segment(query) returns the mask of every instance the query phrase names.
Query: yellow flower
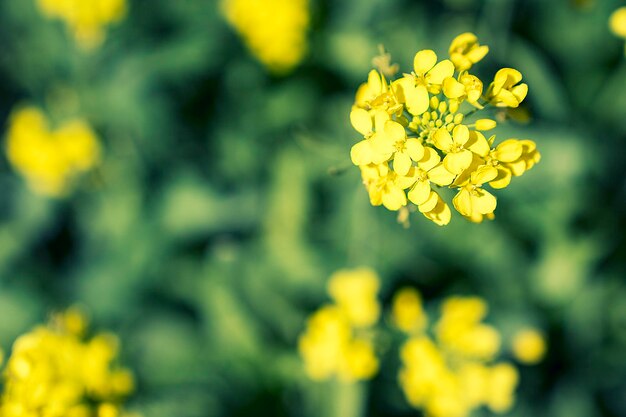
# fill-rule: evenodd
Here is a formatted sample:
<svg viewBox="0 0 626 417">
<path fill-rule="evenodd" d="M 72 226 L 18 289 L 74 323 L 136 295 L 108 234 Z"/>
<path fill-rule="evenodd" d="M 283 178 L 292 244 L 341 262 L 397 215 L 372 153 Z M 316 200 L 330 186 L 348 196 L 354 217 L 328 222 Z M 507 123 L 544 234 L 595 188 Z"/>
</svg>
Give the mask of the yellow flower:
<svg viewBox="0 0 626 417">
<path fill-rule="evenodd" d="M 307 33 L 310 23 L 309 0 L 222 0 L 221 5 L 224 16 L 242 38 L 244 42 L 253 55 L 272 72 L 283 74 L 292 70 L 305 56 L 307 49 Z"/>
<path fill-rule="evenodd" d="M 13 167 L 25 177 L 29 185 L 35 192 L 48 196 L 62 196 L 70 190 L 72 182 L 78 175 L 91 169 L 98 164 L 100 157 L 100 147 L 97 137 L 88 124 L 82 120 L 71 120 L 64 123 L 54 132 L 49 129 L 47 120 L 42 112 L 35 108 L 24 108 L 13 113 L 10 119 L 7 137 L 7 150 L 8 158 Z"/>
<path fill-rule="evenodd" d="M 415 333 L 423 331 L 426 327 L 428 318 L 423 309 L 421 298 L 418 292 L 411 288 L 403 288 L 396 293 L 393 299 L 392 308 L 392 319 L 395 325 L 401 330 L 407 333 Z"/>
<path fill-rule="evenodd" d="M 89 340 L 76 333 L 86 321 L 78 316 L 78 309 L 56 316 L 48 326 L 40 326 L 19 337 L 14 344 L 4 375 L 4 391 L 0 400 L 2 407 L 0 414 L 4 417 L 39 416 L 43 415 L 60 416 L 122 415 L 120 401 L 134 389 L 132 374 L 127 370 L 118 366 L 117 361 L 119 344 L 116 338 L 110 335 L 97 335 Z M 48 410 L 48 413 L 40 414 L 42 410 Z"/>
<path fill-rule="evenodd" d="M 298 342 L 299 351 L 304 363 L 306 373 L 311 379 L 320 381 L 335 377 L 345 381 L 351 381 L 369 379 L 376 374 L 379 365 L 371 338 L 366 331 L 378 321 L 380 313 L 380 306 L 377 300 L 379 280 L 375 272 L 367 268 L 350 270 L 340 270 L 332 275 L 328 284 L 328 291 L 335 303 L 321 308 L 312 314 L 308 320 L 307 325 Z"/>
<path fill-rule="evenodd" d="M 626 39 L 626 5 L 625 7 L 621 7 L 616 10 L 611 14 L 609 22 L 609 26 L 612 32 L 618 37 Z"/>
<path fill-rule="evenodd" d="M 429 106 L 429 92 L 436 94 L 441 91 L 441 86 L 446 78 L 454 76 L 454 64 L 447 59 L 437 63 L 437 56 L 435 52 L 431 50 L 422 50 L 417 53 L 414 58 L 414 72 L 397 81 L 396 85 L 399 101 L 405 103 L 407 109 L 413 116 L 418 116 L 425 112 Z"/>
<path fill-rule="evenodd" d="M 38 0 L 38 5 L 43 14 L 50 18 L 63 20 L 81 48 L 90 49 L 97 47 L 102 43 L 105 37 L 105 27 L 110 24 L 120 20 L 126 15 L 126 0 Z"/>
<path fill-rule="evenodd" d="M 472 151 L 464 147 L 470 138 L 470 132 L 466 125 L 459 125 L 454 128 L 451 135 L 447 129 L 440 128 L 433 136 L 433 142 L 436 147 L 446 153 L 443 162 L 444 167 L 451 173 L 455 175 L 459 174 L 469 167 L 472 161 Z"/>
<path fill-rule="evenodd" d="M 515 108 L 519 106 L 526 96 L 528 91 L 528 86 L 524 83 L 520 83 L 522 79 L 522 74 L 517 70 L 509 68 L 503 68 L 498 71 L 495 76 L 486 93 L 486 97 L 489 102 L 498 107 L 508 107 Z"/>
<path fill-rule="evenodd" d="M 404 127 L 400 123 L 389 120 L 385 122 L 383 130 L 377 133 L 372 139 L 372 147 L 376 160 L 379 163 L 389 160 L 393 160 L 393 169 L 398 175 L 405 176 L 409 171 L 413 163 L 421 160 L 424 155 L 424 148 L 419 140 L 415 138 L 408 138 Z"/>
<path fill-rule="evenodd" d="M 377 110 L 369 112 L 361 108 L 354 106 L 350 115 L 351 123 L 356 130 L 364 136 L 364 139 L 354 145 L 351 150 L 351 160 L 356 165 L 381 164 L 386 161 L 385 155 L 376 152 L 373 146 L 373 142 L 372 137 L 378 132 L 382 132 L 385 126 L 385 122 L 389 120 L 389 116 L 385 111 Z"/>
<path fill-rule="evenodd" d="M 382 110 L 392 115 L 402 109 L 402 104 L 399 104 L 394 93 L 390 88 L 383 74 L 375 70 L 371 70 L 368 76 L 368 81 L 360 86 L 357 91 L 355 98 L 355 106 L 367 110 Z"/>
<path fill-rule="evenodd" d="M 309 318 L 306 332 L 299 338 L 299 352 L 303 359 L 307 375 L 314 380 L 323 380 L 329 378 L 337 373 L 343 358 L 344 347 L 351 340 L 351 329 L 347 319 L 340 309 L 334 306 L 327 306 L 321 308 Z"/>
<path fill-rule="evenodd" d="M 364 185 L 369 193 L 371 205 L 377 206 L 382 204 L 388 209 L 392 211 L 396 211 L 407 204 L 407 198 L 404 190 L 412 184 L 407 183 L 406 177 L 399 176 L 385 164 L 375 165 L 370 164 L 365 166 L 360 166 Z"/>
<path fill-rule="evenodd" d="M 514 335 L 512 347 L 513 354 L 518 361 L 527 364 L 535 364 L 542 360 L 546 351 L 546 344 L 543 335 L 536 330 L 532 329 L 523 329 Z"/>
<path fill-rule="evenodd" d="M 489 51 L 488 47 L 484 45 L 479 45 L 477 36 L 472 33 L 467 32 L 459 35 L 452 41 L 449 50 L 450 57 L 455 66 L 458 71 L 463 71 L 468 70 L 475 64 L 483 59 Z"/>
<path fill-rule="evenodd" d="M 357 327 L 365 327 L 370 326 L 378 320 L 380 312 L 380 306 L 377 300 L 377 296 L 380 284 L 377 274 L 372 270 L 368 268 L 360 268 L 349 270 L 340 270 L 334 273 L 330 278 L 328 284 L 328 292 L 335 303 L 346 315 L 351 324 Z"/>
<path fill-rule="evenodd" d="M 464 185 L 453 199 L 454 206 L 459 213 L 473 220 L 476 219 L 482 220 L 482 216 L 491 214 L 495 210 L 497 203 L 496 198 L 490 193 L 482 188 L 482 184 L 492 181 L 498 176 L 498 170 L 491 166 L 482 166 L 472 173 L 466 185 Z"/>
<path fill-rule="evenodd" d="M 414 183 L 408 193 L 409 200 L 418 206 L 422 212 L 426 212 L 431 211 L 434 207 L 432 194 L 434 193 L 431 187 L 431 182 L 440 186 L 446 186 L 453 182 L 455 176 L 448 171 L 440 161 L 439 155 L 429 146 L 424 149 L 424 155 L 422 159 L 418 161 L 416 166 L 411 169 L 407 176 L 410 181 Z M 429 202 L 431 203 L 425 207 L 423 205 Z"/>
</svg>

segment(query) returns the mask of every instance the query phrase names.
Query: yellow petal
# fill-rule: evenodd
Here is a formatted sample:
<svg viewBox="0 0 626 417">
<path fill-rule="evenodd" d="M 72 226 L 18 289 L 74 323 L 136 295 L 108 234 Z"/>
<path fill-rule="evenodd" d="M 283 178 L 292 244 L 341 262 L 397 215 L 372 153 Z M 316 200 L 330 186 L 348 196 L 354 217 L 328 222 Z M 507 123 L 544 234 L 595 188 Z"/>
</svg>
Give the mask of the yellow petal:
<svg viewBox="0 0 626 417">
<path fill-rule="evenodd" d="M 528 92 L 528 88 L 527 84 L 523 83 L 517 86 L 516 86 L 511 89 L 511 92 L 517 100 L 519 105 L 525 98 L 526 97 Z"/>
<path fill-rule="evenodd" d="M 404 90 L 405 102 L 407 109 L 412 115 L 417 116 L 422 114 L 429 109 L 429 95 L 427 90 L 425 86 L 421 85 Z"/>
<path fill-rule="evenodd" d="M 442 186 L 446 186 L 452 183 L 455 177 L 455 175 L 451 173 L 441 164 L 428 171 L 428 177 L 430 181 L 438 185 Z"/>
<path fill-rule="evenodd" d="M 506 166 L 511 172 L 514 176 L 520 176 L 526 171 L 527 167 L 526 162 L 522 159 L 519 160 L 511 163 L 507 163 Z"/>
<path fill-rule="evenodd" d="M 457 125 L 454 129 L 452 135 L 454 143 L 458 145 L 463 145 L 468 141 L 469 137 L 469 130 L 467 126 L 463 125 Z"/>
<path fill-rule="evenodd" d="M 434 133 L 432 137 L 434 145 L 439 149 L 447 153 L 452 147 L 454 142 L 452 137 L 448 131 L 444 128 L 440 128 Z"/>
<path fill-rule="evenodd" d="M 431 50 L 420 50 L 414 57 L 414 70 L 417 75 L 423 75 L 433 68 L 437 61 L 437 56 L 435 52 Z"/>
<path fill-rule="evenodd" d="M 501 189 L 506 187 L 511 183 L 512 174 L 510 170 L 501 166 L 497 166 L 498 175 L 493 181 L 489 182 L 490 186 L 495 189 Z"/>
<path fill-rule="evenodd" d="M 494 80 L 497 85 L 502 85 L 503 88 L 509 88 L 519 83 L 522 79 L 522 74 L 518 71 L 514 69 L 510 68 L 502 68 L 495 74 Z"/>
<path fill-rule="evenodd" d="M 435 150 L 429 147 L 424 147 L 424 153 L 422 158 L 418 161 L 418 166 L 425 171 L 429 171 L 439 163 L 441 159 L 438 154 Z"/>
<path fill-rule="evenodd" d="M 451 54 L 455 51 L 459 50 L 463 50 L 474 44 L 478 42 L 477 36 L 470 32 L 466 32 L 459 35 L 453 39 L 449 48 L 449 53 Z"/>
<path fill-rule="evenodd" d="M 428 72 L 428 76 L 427 81 L 431 84 L 441 85 L 446 78 L 453 76 L 454 72 L 454 64 L 449 60 L 443 60 L 437 64 Z"/>
<path fill-rule="evenodd" d="M 415 204 L 419 206 L 427 201 L 430 195 L 431 189 L 430 184 L 426 181 L 421 180 L 416 182 L 413 188 L 409 191 L 408 195 L 408 199 Z"/>
<path fill-rule="evenodd" d="M 429 212 L 433 210 L 436 206 L 440 198 L 438 194 L 434 191 L 430 191 L 429 195 L 426 201 L 421 204 L 418 206 L 418 210 L 423 213 Z"/>
<path fill-rule="evenodd" d="M 520 141 L 513 139 L 507 139 L 498 145 L 495 150 L 493 156 L 498 160 L 502 162 L 511 162 L 515 161 L 521 157 L 523 151 L 523 147 Z"/>
<path fill-rule="evenodd" d="M 467 150 L 461 150 L 461 151 L 452 153 L 448 153 L 444 159 L 443 163 L 446 169 L 453 174 L 458 175 L 470 166 L 473 158 L 471 152 Z"/>
<path fill-rule="evenodd" d="M 352 146 L 350 154 L 353 164 L 358 165 L 366 165 L 372 162 L 373 156 L 373 151 L 371 146 L 371 142 L 369 139 L 365 139 Z"/>
<path fill-rule="evenodd" d="M 478 155 L 485 157 L 489 153 L 490 149 L 488 142 L 482 133 L 473 130 L 470 134 L 470 140 L 465 144 L 465 148 L 468 149 Z"/>
<path fill-rule="evenodd" d="M 452 77 L 448 77 L 443 82 L 443 91 L 446 97 L 454 99 L 454 98 L 458 98 L 465 95 L 465 86 L 461 83 Z"/>
<path fill-rule="evenodd" d="M 489 47 L 485 45 L 483 45 L 469 51 L 466 55 L 466 56 L 472 63 L 476 63 L 480 61 L 487 55 L 489 51 Z"/>
<path fill-rule="evenodd" d="M 371 135 L 373 128 L 372 119 L 368 111 L 354 106 L 350 114 L 350 120 L 353 127 L 360 133 L 365 136 Z"/>
<path fill-rule="evenodd" d="M 400 124 L 394 121 L 389 120 L 385 122 L 384 129 L 384 133 L 387 138 L 392 142 L 403 141 L 406 136 L 406 132 L 404 127 Z"/>
<path fill-rule="evenodd" d="M 382 202 L 384 206 L 388 209 L 392 211 L 396 211 L 407 204 L 405 192 L 399 187 L 392 185 L 388 185 L 382 194 Z"/>
<path fill-rule="evenodd" d="M 371 70 L 368 75 L 368 79 L 367 83 L 368 87 L 372 93 L 376 96 L 382 93 L 382 82 L 381 77 L 378 71 L 376 70 Z"/>
<path fill-rule="evenodd" d="M 423 213 L 425 217 L 432 221 L 436 224 L 440 226 L 444 226 L 450 223 L 451 217 L 451 211 L 448 205 L 440 198 L 437 204 L 434 209 L 428 212 Z"/>
<path fill-rule="evenodd" d="M 385 122 L 389 120 L 390 118 L 389 114 L 386 111 L 382 110 L 375 110 L 373 120 L 374 118 L 374 128 L 378 131 L 383 130 L 384 128 Z"/>
<path fill-rule="evenodd" d="M 406 175 L 411 167 L 411 160 L 408 154 L 401 152 L 396 152 L 393 163 L 393 168 L 396 173 L 402 176 Z"/>
<path fill-rule="evenodd" d="M 406 151 L 410 157 L 414 161 L 419 161 L 423 158 L 424 154 L 424 147 L 418 139 L 414 138 L 410 138 L 405 141 Z"/>
<path fill-rule="evenodd" d="M 493 213 L 496 207 L 497 203 L 496 199 L 493 195 L 486 191 L 482 189 L 478 189 L 475 191 L 479 194 L 476 196 L 472 196 L 472 205 L 473 209 L 482 214 L 486 214 Z"/>
<path fill-rule="evenodd" d="M 471 175 L 470 182 L 475 185 L 481 185 L 485 183 L 493 180 L 497 177 L 498 173 L 497 169 L 495 167 L 488 165 L 484 165 L 477 168 Z"/>
<path fill-rule="evenodd" d="M 456 210 L 461 214 L 465 216 L 470 216 L 472 212 L 472 201 L 470 192 L 466 188 L 462 188 L 453 199 L 453 204 Z"/>
</svg>

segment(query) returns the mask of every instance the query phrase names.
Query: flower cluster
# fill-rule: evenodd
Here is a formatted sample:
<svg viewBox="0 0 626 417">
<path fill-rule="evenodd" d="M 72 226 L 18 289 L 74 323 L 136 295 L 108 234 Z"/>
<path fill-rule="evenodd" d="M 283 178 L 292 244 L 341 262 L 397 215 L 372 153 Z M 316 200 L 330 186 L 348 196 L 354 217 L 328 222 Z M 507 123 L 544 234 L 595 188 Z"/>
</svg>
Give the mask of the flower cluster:
<svg viewBox="0 0 626 417">
<path fill-rule="evenodd" d="M 12 353 L 7 362 L 4 374 L 4 391 L 0 399 L 0 417 L 130 417 L 122 411 L 121 402 L 134 388 L 133 377 L 128 370 L 116 365 L 119 344 L 115 336 L 108 334 L 99 334 L 91 338 L 85 338 L 86 320 L 78 310 L 72 309 L 56 316 L 46 326 L 40 326 L 18 338 L 13 346 Z"/>
<path fill-rule="evenodd" d="M 222 0 L 222 7 L 224 16 L 240 35 L 253 55 L 271 71 L 279 74 L 288 72 L 301 61 L 307 51 L 307 41 L 306 37 L 310 18 L 308 0 Z"/>
<path fill-rule="evenodd" d="M 486 184 L 497 190 L 508 186 L 513 176 L 520 176 L 541 159 L 533 140 L 507 139 L 496 145 L 494 135 L 487 138 L 483 132 L 496 128 L 496 121 L 487 117 L 468 122 L 474 113 L 489 108 L 517 108 L 525 98 L 528 90 L 519 71 L 509 68 L 500 69 L 489 86 L 484 90 L 482 80 L 467 72 L 488 53 L 488 47 L 479 44 L 475 35 L 465 32 L 454 39 L 449 49 L 450 59 L 440 60 L 433 50 L 421 50 L 415 55 L 412 72 L 391 82 L 387 81 L 385 73 L 390 74 L 389 65 L 370 71 L 367 82 L 359 87 L 350 116 L 351 124 L 364 138 L 350 149 L 352 162 L 359 167 L 372 205 L 382 205 L 393 211 L 404 209 L 410 201 L 426 217 L 439 225 L 447 225 L 452 217 L 450 209 L 433 186 L 447 187 L 458 191 L 452 202 L 457 211 L 472 222 L 480 222 L 485 218 L 491 219 L 496 206 L 496 198 L 484 188 Z"/>
<path fill-rule="evenodd" d="M 78 119 L 67 121 L 54 130 L 50 130 L 46 116 L 38 109 L 30 107 L 15 111 L 10 119 L 7 140 L 7 149 L 8 159 L 15 169 L 25 177 L 31 189 L 36 192 L 48 196 L 60 196 L 68 192 L 74 179 L 77 175 L 93 168 L 98 162 L 100 158 L 100 148 L 98 139 L 92 129 L 85 121 Z"/>
<path fill-rule="evenodd" d="M 626 40 L 626 6 L 616 9 L 611 15 L 609 22 L 609 26 L 614 35 L 623 39 Z M 625 54 L 626 52 L 626 43 L 625 45 Z"/>
<path fill-rule="evenodd" d="M 308 321 L 306 330 L 299 339 L 299 350 L 304 362 L 306 371 L 310 378 L 316 380 L 323 380 L 335 377 L 345 381 L 362 380 L 372 378 L 378 369 L 378 360 L 374 351 L 371 328 L 378 320 L 380 313 L 380 307 L 376 297 L 379 289 L 379 279 L 373 271 L 364 268 L 352 270 L 337 271 L 329 280 L 328 291 L 334 303 L 322 307 L 311 315 Z"/>
<path fill-rule="evenodd" d="M 492 363 L 500 348 L 500 336 L 496 329 L 481 322 L 487 313 L 487 307 L 484 301 L 475 297 L 452 297 L 445 300 L 442 306 L 441 317 L 429 330 L 427 314 L 423 311 L 419 293 L 412 289 L 402 289 L 396 295 L 393 302 L 392 318 L 397 327 L 410 336 L 401 349 L 402 368 L 399 376 L 400 384 L 409 403 L 414 407 L 424 410 L 427 415 L 434 417 L 461 417 L 469 415 L 473 409 L 485 405 L 494 412 L 501 413 L 512 407 L 518 376 L 516 368 L 507 363 Z"/>
<path fill-rule="evenodd" d="M 105 37 L 105 27 L 110 24 L 121 20 L 124 16 L 126 12 L 126 0 L 37 0 L 38 5 L 43 14 L 50 18 L 63 20 L 79 46 L 85 49 L 92 49 L 100 45 L 103 41 Z"/>
</svg>

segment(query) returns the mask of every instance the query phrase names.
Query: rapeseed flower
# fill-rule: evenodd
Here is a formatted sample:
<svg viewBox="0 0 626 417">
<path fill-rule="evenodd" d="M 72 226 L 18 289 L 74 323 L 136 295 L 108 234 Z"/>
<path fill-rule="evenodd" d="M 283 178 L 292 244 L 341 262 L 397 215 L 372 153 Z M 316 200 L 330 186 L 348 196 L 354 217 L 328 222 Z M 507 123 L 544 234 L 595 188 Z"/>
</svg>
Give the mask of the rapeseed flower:
<svg viewBox="0 0 626 417">
<path fill-rule="evenodd" d="M 335 303 L 321 307 L 308 318 L 306 329 L 300 337 L 298 345 L 306 373 L 311 379 L 319 381 L 336 377 L 344 381 L 364 380 L 373 377 L 379 368 L 371 333 L 371 328 L 378 321 L 380 314 L 380 307 L 377 297 L 379 286 L 379 279 L 375 272 L 366 268 L 350 270 L 341 270 L 332 275 L 328 284 L 328 292 Z"/>
<path fill-rule="evenodd" d="M 36 0 L 39 8 L 43 14 L 52 19 L 58 19 L 63 21 L 75 39 L 79 46 L 85 49 L 92 49 L 99 46 L 105 40 L 105 28 L 109 25 L 119 21 L 125 16 L 127 7 L 126 0 Z"/>
<path fill-rule="evenodd" d="M 92 337 L 86 337 L 87 326 L 85 318 L 78 310 L 72 309 L 57 315 L 47 324 L 39 326 L 18 338 L 14 344 L 3 375 L 4 390 L 0 399 L 0 417 L 79 417 L 86 416 L 103 417 L 114 416 L 119 417 L 128 416 L 123 411 L 121 403 L 134 389 L 133 377 L 129 370 L 118 365 L 119 342 L 114 335 L 105 333 L 98 334 Z"/>
<path fill-rule="evenodd" d="M 280 74 L 287 73 L 300 63 L 307 50 L 307 31 L 310 23 L 309 0 L 222 0 L 222 11 L 226 19 L 242 38 L 247 47 L 254 56 L 271 71 Z"/>
<path fill-rule="evenodd" d="M 449 224 L 452 210 L 433 186 L 450 188 L 458 192 L 452 203 L 456 210 L 470 221 L 477 222 L 493 218 L 497 198 L 484 188 L 488 185 L 495 189 L 507 187 L 513 177 L 521 175 L 533 167 L 541 158 L 534 142 L 530 140 L 508 139 L 498 144 L 494 134 L 487 139 L 482 133 L 497 128 L 497 123 L 490 117 L 473 118 L 474 113 L 503 108 L 517 108 L 527 95 L 528 89 L 519 71 L 509 68 L 500 69 L 485 91 L 482 81 L 468 71 L 485 57 L 490 48 L 480 44 L 475 34 L 463 33 L 453 40 L 449 49 L 450 59 L 440 60 L 433 50 L 420 50 L 414 56 L 412 72 L 390 81 L 397 66 L 391 65 L 389 55 L 385 53 L 374 61 L 381 68 L 370 71 L 367 81 L 358 88 L 350 117 L 353 126 L 364 138 L 351 148 L 351 161 L 360 168 L 363 182 L 373 205 L 382 205 L 392 211 L 402 210 L 408 213 L 406 206 L 413 204 L 428 219 L 439 225 Z"/>
<path fill-rule="evenodd" d="M 75 119 L 64 122 L 56 130 L 51 130 L 47 119 L 40 109 L 28 107 L 15 111 L 10 118 L 7 136 L 7 156 L 14 169 L 24 176 L 30 188 L 35 192 L 46 196 L 59 197 L 69 192 L 76 177 L 97 165 L 100 159 L 100 145 L 96 135 L 87 122 L 81 119 Z"/>
<path fill-rule="evenodd" d="M 409 335 L 400 352 L 402 367 L 399 374 L 399 382 L 408 402 L 414 407 L 423 410 L 426 415 L 437 417 L 466 417 L 475 409 L 484 405 L 494 412 L 502 413 L 510 409 L 514 400 L 514 391 L 518 381 L 518 371 L 508 363 L 494 363 L 500 348 L 500 335 L 496 329 L 482 322 L 487 314 L 487 304 L 479 297 L 451 297 L 445 300 L 441 308 L 441 318 L 428 327 L 428 318 L 422 307 L 419 295 L 414 289 L 402 289 L 395 295 L 392 307 L 392 319 L 397 326 Z"/>
</svg>

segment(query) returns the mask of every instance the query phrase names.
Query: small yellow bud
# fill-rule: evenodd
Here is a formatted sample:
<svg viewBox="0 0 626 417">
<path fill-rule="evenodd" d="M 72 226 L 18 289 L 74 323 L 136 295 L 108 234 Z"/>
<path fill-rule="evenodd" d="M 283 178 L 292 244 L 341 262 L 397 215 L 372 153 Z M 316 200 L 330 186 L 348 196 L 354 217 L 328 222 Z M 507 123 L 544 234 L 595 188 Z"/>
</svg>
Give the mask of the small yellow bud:
<svg viewBox="0 0 626 417">
<path fill-rule="evenodd" d="M 476 121 L 475 125 L 477 130 L 483 131 L 487 131 L 495 128 L 497 125 L 496 121 L 491 119 L 480 119 Z"/>
</svg>

